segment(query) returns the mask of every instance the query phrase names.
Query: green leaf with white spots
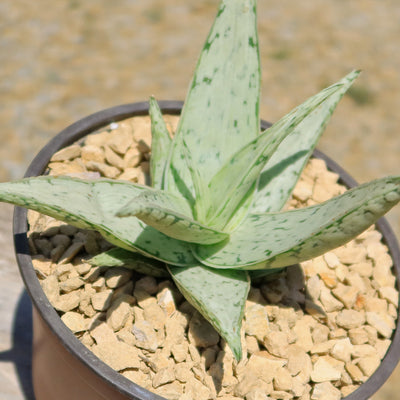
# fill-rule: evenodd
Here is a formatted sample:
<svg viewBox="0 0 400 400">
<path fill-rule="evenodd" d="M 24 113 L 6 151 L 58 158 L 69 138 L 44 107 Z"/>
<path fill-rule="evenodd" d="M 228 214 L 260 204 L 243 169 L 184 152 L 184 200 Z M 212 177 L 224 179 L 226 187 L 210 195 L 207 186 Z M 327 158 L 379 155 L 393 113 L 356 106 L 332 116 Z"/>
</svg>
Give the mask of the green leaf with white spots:
<svg viewBox="0 0 400 400">
<path fill-rule="evenodd" d="M 257 189 L 251 209 L 252 213 L 272 212 L 279 211 L 286 203 L 291 194 L 298 179 L 314 149 L 329 120 L 339 101 L 352 84 L 359 74 L 359 71 L 353 71 L 331 87 L 333 92 L 322 104 L 305 117 L 303 121 L 285 138 L 265 165 L 260 176 Z M 321 94 L 330 89 L 324 90 Z"/>
<path fill-rule="evenodd" d="M 193 207 L 193 211 L 195 219 L 200 222 L 205 223 L 208 213 L 212 211 L 211 204 L 211 194 L 208 186 L 200 174 L 200 171 L 196 169 L 189 149 L 183 139 L 183 144 L 182 149 L 185 156 L 187 167 L 191 175 L 192 180 L 194 188 L 195 198 L 195 202 Z"/>
<path fill-rule="evenodd" d="M 187 300 L 192 304 L 226 341 L 230 347 L 237 360 L 240 360 L 242 356 L 241 339 L 240 331 L 244 312 L 244 308 L 250 286 L 250 282 L 247 271 L 231 270 L 220 270 L 212 269 L 199 265 L 178 268 L 168 265 L 168 268 L 175 283 Z"/>
<path fill-rule="evenodd" d="M 217 211 L 208 221 L 210 225 L 222 230 L 233 217 L 235 227 L 238 223 L 236 213 L 238 208 L 243 204 L 250 205 L 246 200 L 252 196 L 263 168 L 288 137 L 292 136 L 298 141 L 299 134 L 306 141 L 305 145 L 301 149 L 293 138 L 290 144 L 292 148 L 286 152 L 286 145 L 279 153 L 279 157 L 291 157 L 297 150 L 302 152 L 305 146 L 307 153 L 311 151 L 310 146 L 315 146 L 315 130 L 321 132 L 332 112 L 334 107 L 355 78 L 359 73 L 352 73 L 337 83 L 323 90 L 310 98 L 289 113 L 236 153 L 213 178 L 210 183 L 210 192 L 212 196 L 212 202 Z M 300 172 L 290 168 L 288 172 L 289 178 L 283 179 L 279 174 L 276 180 L 281 186 L 274 188 L 275 191 L 271 201 L 277 201 L 281 204 L 281 191 L 285 193 L 283 205 L 297 180 L 295 174 Z M 266 203 L 270 204 L 268 188 L 263 187 L 266 191 L 259 203 Z M 302 154 L 302 162 L 307 161 Z"/>
<path fill-rule="evenodd" d="M 0 183 L 0 201 L 9 203 L 31 209 L 63 221 L 75 226 L 99 231 L 106 239 L 115 245 L 125 249 L 139 252 L 144 255 L 177 265 L 187 265 L 195 262 L 189 246 L 185 243 L 171 238 L 165 235 L 134 217 L 122 219 L 115 216 L 116 211 L 132 199 L 148 189 L 144 186 L 127 182 L 107 179 L 102 179 L 90 181 L 67 177 L 56 177 L 43 176 L 32 178 L 28 178 L 8 183 Z"/>
<path fill-rule="evenodd" d="M 139 273 L 156 277 L 168 277 L 169 274 L 166 268 L 166 264 L 158 261 L 154 259 L 145 257 L 140 254 L 117 247 L 97 255 L 88 260 L 89 264 L 102 267 L 122 267 L 134 270 Z"/>
<path fill-rule="evenodd" d="M 360 234 L 400 201 L 400 177 L 387 177 L 359 186 L 325 202 L 314 206 L 277 213 L 249 214 L 238 229 L 230 235 L 229 242 L 216 245 L 195 247 L 196 256 L 203 264 L 218 268 L 261 269 L 283 267 L 315 257 L 344 244 Z M 267 264 L 259 264 L 266 260 Z"/>
<path fill-rule="evenodd" d="M 186 98 L 176 135 L 182 136 L 190 149 L 194 164 L 207 184 L 215 173 L 244 145 L 259 134 L 259 112 L 260 72 L 256 15 L 256 0 L 223 0 L 212 28 L 201 54 Z M 182 141 L 174 140 L 170 172 L 168 180 L 168 190 L 183 193 L 184 189 L 194 196 L 193 183 L 182 153 Z"/>
<path fill-rule="evenodd" d="M 166 172 L 165 170 L 167 166 L 167 156 L 169 153 L 172 142 L 168 130 L 157 102 L 152 96 L 149 101 L 149 112 L 151 120 L 151 126 L 152 140 L 150 164 L 150 175 L 151 173 L 152 186 L 157 189 L 164 189 L 164 176 Z"/>
<path fill-rule="evenodd" d="M 148 190 L 143 192 L 139 195 L 131 200 L 118 211 L 116 215 L 119 217 L 137 217 L 148 225 L 153 227 L 168 236 L 185 242 L 198 243 L 207 245 L 219 242 L 228 238 L 228 234 L 211 228 L 200 223 L 193 219 L 190 208 L 183 199 L 170 193 L 163 191 Z"/>
</svg>

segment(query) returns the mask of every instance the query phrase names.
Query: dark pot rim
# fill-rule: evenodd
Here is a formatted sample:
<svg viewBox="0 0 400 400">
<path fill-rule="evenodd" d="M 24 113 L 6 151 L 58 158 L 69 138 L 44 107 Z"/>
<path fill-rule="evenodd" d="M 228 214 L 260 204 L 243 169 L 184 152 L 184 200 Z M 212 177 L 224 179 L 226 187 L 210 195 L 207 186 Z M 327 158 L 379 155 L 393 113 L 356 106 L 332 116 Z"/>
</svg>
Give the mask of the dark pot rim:
<svg viewBox="0 0 400 400">
<path fill-rule="evenodd" d="M 68 351 L 120 393 L 136 400 L 158 400 L 165 399 L 144 389 L 121 375 L 99 359 L 79 341 L 69 329 L 65 326 L 45 295 L 36 276 L 31 260 L 27 236 L 27 210 L 15 206 L 13 228 L 16 257 L 23 280 L 34 306 L 38 311 L 42 318 L 63 344 Z M 149 102 L 138 102 L 112 107 L 88 116 L 67 127 L 48 142 L 32 161 L 25 174 L 26 177 L 39 175 L 43 173 L 51 157 L 56 151 L 77 141 L 86 135 L 99 129 L 113 122 L 117 122 L 130 117 L 148 115 Z M 380 365 L 370 378 L 352 393 L 343 399 L 349 400 L 364 400 L 369 398 L 383 385 L 395 368 L 400 358 L 400 319 L 398 318 L 390 347 Z M 397 288 L 400 292 L 400 251 L 398 242 L 386 219 L 381 218 L 376 225 L 389 249 L 393 262 L 393 266 L 397 280 Z M 325 160 L 329 169 L 340 175 L 340 181 L 348 187 L 353 187 L 358 184 L 345 170 L 320 151 L 314 150 L 314 156 Z M 181 101 L 160 101 L 159 105 L 164 114 L 179 115 L 183 104 Z M 271 125 L 267 121 L 261 121 L 261 126 L 264 130 Z"/>
</svg>

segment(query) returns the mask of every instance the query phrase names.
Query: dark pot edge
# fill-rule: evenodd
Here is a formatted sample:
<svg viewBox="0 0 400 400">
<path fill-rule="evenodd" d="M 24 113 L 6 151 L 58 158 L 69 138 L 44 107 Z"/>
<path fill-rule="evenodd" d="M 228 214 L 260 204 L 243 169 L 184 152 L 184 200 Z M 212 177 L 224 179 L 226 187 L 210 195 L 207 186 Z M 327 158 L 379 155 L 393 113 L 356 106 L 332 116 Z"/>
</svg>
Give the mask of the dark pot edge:
<svg viewBox="0 0 400 400">
<path fill-rule="evenodd" d="M 34 305 L 45 322 L 65 346 L 67 350 L 119 392 L 134 399 L 141 400 L 166 400 L 161 397 L 144 389 L 121 375 L 100 360 L 79 341 L 74 335 L 63 323 L 43 292 L 35 273 L 30 257 L 27 236 L 27 211 L 20 207 L 15 207 L 13 226 L 15 251 L 18 264 L 24 283 Z M 51 155 L 63 147 L 70 145 L 84 136 L 112 122 L 116 122 L 129 117 L 148 114 L 148 102 L 140 102 L 121 105 L 103 110 L 88 116 L 72 124 L 58 134 L 44 146 L 31 163 L 26 172 L 25 177 L 38 175 L 44 172 Z M 398 363 L 400 356 L 400 318 L 398 318 L 390 347 L 380 365 L 370 378 L 355 391 L 343 399 L 345 400 L 365 400 L 374 394 L 386 381 Z M 397 280 L 397 287 L 400 292 L 400 251 L 398 242 L 390 226 L 384 217 L 377 222 L 378 229 L 382 234 L 392 257 Z M 344 169 L 319 150 L 315 150 L 313 155 L 326 161 L 328 168 L 340 175 L 340 181 L 348 187 L 353 187 L 358 184 Z M 178 101 L 160 101 L 159 104 L 162 111 L 167 114 L 179 115 L 184 102 Z M 271 125 L 265 121 L 261 121 L 262 130 L 267 128 Z"/>
</svg>

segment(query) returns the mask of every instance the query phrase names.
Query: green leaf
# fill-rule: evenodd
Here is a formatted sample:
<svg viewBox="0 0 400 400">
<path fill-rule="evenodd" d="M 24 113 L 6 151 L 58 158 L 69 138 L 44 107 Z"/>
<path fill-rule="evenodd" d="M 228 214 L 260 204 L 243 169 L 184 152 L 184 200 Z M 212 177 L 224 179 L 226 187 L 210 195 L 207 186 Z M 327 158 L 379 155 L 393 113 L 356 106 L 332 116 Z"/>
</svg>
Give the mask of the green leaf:
<svg viewBox="0 0 400 400">
<path fill-rule="evenodd" d="M 243 203 L 248 207 L 250 203 L 246 200 L 251 197 L 255 189 L 260 175 L 265 165 L 271 158 L 284 140 L 291 134 L 299 141 L 299 135 L 303 135 L 305 129 L 311 129 L 311 133 L 307 130 L 306 138 L 315 134 L 315 124 L 318 124 L 318 133 L 321 133 L 323 128 L 333 111 L 333 108 L 359 73 L 354 72 L 337 83 L 323 90 L 310 98 L 281 119 L 235 154 L 213 178 L 210 183 L 210 192 L 212 196 L 212 203 L 219 206 L 213 217 L 208 221 L 211 226 L 226 230 L 225 226 L 227 222 L 234 218 L 232 222 L 234 227 L 238 226 L 237 216 L 234 215 Z M 293 176 L 296 171 L 289 168 L 290 181 L 281 179 L 280 175 L 275 178 L 280 183 L 280 187 L 273 188 L 279 193 L 270 194 L 273 200 L 278 200 L 280 210 L 282 201 L 279 197 L 285 197 L 285 202 L 297 180 L 297 176 Z M 298 151 L 303 152 L 303 148 L 299 148 L 297 143 L 292 140 L 289 144 L 294 147 L 288 150 L 285 146 L 279 153 L 280 157 L 284 157 L 287 151 L 289 159 Z M 263 188 L 267 193 L 263 192 L 264 202 L 270 204 L 268 198 L 269 192 L 268 188 Z M 307 151 L 310 151 L 310 142 L 315 145 L 312 140 L 306 140 Z M 302 161 L 306 162 L 306 154 L 302 154 Z M 284 191 L 284 196 L 280 192 Z"/>
<path fill-rule="evenodd" d="M 134 216 L 168 236 L 182 241 L 203 244 L 211 244 L 216 243 L 228 238 L 228 234 L 215 230 L 204 225 L 193 219 L 190 209 L 185 201 L 179 197 L 164 191 L 152 191 L 148 190 L 143 192 L 139 195 L 131 200 L 117 212 L 117 217 L 129 217 Z"/>
<path fill-rule="evenodd" d="M 200 56 L 183 109 L 176 136 L 182 136 L 190 149 L 194 164 L 207 184 L 223 164 L 246 143 L 259 135 L 259 110 L 260 72 L 255 0 L 222 0 L 216 19 Z M 168 190 L 181 193 L 188 198 L 184 191 L 194 194 L 193 183 L 182 153 L 182 140 L 174 140 L 170 171 L 168 179 Z"/>
<path fill-rule="evenodd" d="M 254 197 L 254 201 L 251 207 L 251 212 L 255 213 L 272 212 L 279 211 L 286 203 L 292 192 L 295 185 L 325 128 L 332 114 L 341 98 L 359 75 L 359 71 L 353 71 L 337 83 L 332 86 L 333 92 L 323 103 L 309 114 L 282 142 L 263 168 L 258 184 L 257 191 Z"/>
<path fill-rule="evenodd" d="M 167 156 L 169 153 L 172 142 L 168 130 L 157 102 L 152 96 L 149 101 L 149 112 L 151 120 L 152 145 L 150 163 L 150 170 L 152 181 L 152 186 L 157 189 L 164 189 L 164 177 L 165 173 Z"/>
<path fill-rule="evenodd" d="M 116 211 L 134 197 L 149 189 L 144 186 L 127 182 L 105 179 L 90 181 L 67 177 L 57 177 L 41 176 L 12 182 L 0 184 L 0 200 L 37 211 L 81 228 L 97 230 L 109 241 L 115 245 L 166 262 L 176 265 L 186 265 L 194 263 L 194 259 L 189 246 L 185 243 L 171 238 L 165 235 L 134 217 L 122 219 L 115 216 Z"/>
<path fill-rule="evenodd" d="M 246 269 L 267 268 L 278 268 L 300 262 L 320 255 L 349 241 L 369 227 L 391 208 L 400 201 L 400 177 L 388 177 L 373 181 L 350 190 L 339 196 L 317 205 L 305 208 L 276 213 L 254 214 L 249 214 L 242 224 L 235 232 L 231 234 L 229 242 L 218 245 L 195 247 L 196 256 L 202 263 L 217 268 L 242 268 Z M 260 264 L 266 260 L 266 265 Z"/>
<path fill-rule="evenodd" d="M 182 148 L 186 161 L 187 166 L 191 176 L 194 188 L 195 195 L 195 199 L 194 208 L 193 212 L 196 220 L 200 222 L 205 223 L 208 214 L 211 210 L 211 194 L 208 186 L 200 174 L 200 171 L 196 169 L 193 160 L 191 156 L 190 150 L 183 139 L 183 144 Z"/>
<path fill-rule="evenodd" d="M 136 253 L 117 247 L 97 255 L 88 260 L 89 264 L 103 267 L 123 267 L 134 270 L 139 273 L 156 277 L 168 277 L 169 275 L 165 264 L 153 259 L 145 257 L 138 253 Z"/>
<path fill-rule="evenodd" d="M 167 266 L 175 283 L 181 292 L 185 297 L 211 324 L 216 330 L 227 342 L 238 361 L 242 358 L 241 338 L 240 331 L 244 312 L 244 308 L 250 286 L 250 281 L 246 271 L 230 270 L 218 270 L 212 269 L 199 265 L 180 268 Z"/>
</svg>

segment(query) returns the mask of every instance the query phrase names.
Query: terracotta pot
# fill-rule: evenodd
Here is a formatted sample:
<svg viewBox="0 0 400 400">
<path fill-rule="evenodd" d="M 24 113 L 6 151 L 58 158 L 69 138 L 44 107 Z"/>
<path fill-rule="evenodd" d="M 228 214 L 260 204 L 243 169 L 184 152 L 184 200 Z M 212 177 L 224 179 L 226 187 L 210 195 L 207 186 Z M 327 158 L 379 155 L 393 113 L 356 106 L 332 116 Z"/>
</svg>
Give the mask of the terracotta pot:
<svg viewBox="0 0 400 400">
<path fill-rule="evenodd" d="M 14 217 L 14 234 L 16 255 L 22 277 L 33 304 L 33 381 L 36 400 L 129 400 L 155 400 L 163 398 L 144 389 L 125 378 L 100 360 L 83 345 L 63 323 L 42 290 L 33 267 L 29 250 L 27 235 L 27 211 L 16 206 Z M 43 173 L 52 155 L 60 149 L 73 143 L 88 134 L 112 122 L 119 121 L 130 117 L 148 114 L 148 102 L 141 102 L 114 107 L 91 115 L 73 124 L 61 132 L 40 151 L 29 167 L 25 176 L 35 176 Z M 390 348 L 375 373 L 354 392 L 347 396 L 347 400 L 365 400 L 374 394 L 387 379 L 400 359 L 400 332 L 398 319 Z M 392 256 L 398 286 L 400 279 L 400 250 L 394 234 L 385 219 L 381 219 L 377 225 Z M 319 151 L 315 151 L 314 155 L 325 160 L 329 169 L 339 174 L 342 183 L 348 187 L 356 186 L 356 182 L 339 166 Z M 179 115 L 183 102 L 171 101 L 162 101 L 160 106 L 164 114 Z M 262 128 L 266 128 L 270 125 L 262 120 Z"/>
</svg>

